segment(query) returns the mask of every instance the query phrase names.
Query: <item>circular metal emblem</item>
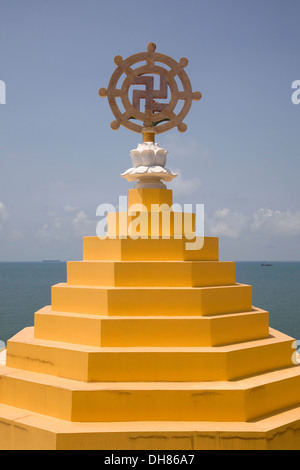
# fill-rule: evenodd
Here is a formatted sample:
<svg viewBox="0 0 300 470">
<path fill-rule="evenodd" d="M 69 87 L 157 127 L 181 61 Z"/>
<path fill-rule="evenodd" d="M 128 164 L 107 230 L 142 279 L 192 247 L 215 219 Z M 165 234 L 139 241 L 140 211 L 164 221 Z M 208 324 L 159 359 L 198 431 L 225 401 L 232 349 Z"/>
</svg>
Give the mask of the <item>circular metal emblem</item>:
<svg viewBox="0 0 300 470">
<path fill-rule="evenodd" d="M 135 132 L 140 133 L 149 130 L 159 134 L 176 127 L 181 132 L 185 132 L 187 127 L 183 120 L 191 108 L 192 100 L 200 100 L 202 96 L 200 92 L 193 92 L 189 78 L 184 69 L 188 63 L 187 58 L 182 58 L 177 62 L 168 56 L 155 52 L 157 46 L 153 43 L 148 43 L 147 52 L 137 53 L 125 59 L 118 55 L 113 59 L 117 67 L 112 75 L 107 88 L 100 88 L 99 93 L 101 97 L 108 97 L 109 104 L 116 119 L 111 124 L 112 129 L 117 130 L 121 125 Z M 159 85 L 155 85 L 155 80 L 159 81 Z M 140 62 L 144 63 L 136 66 Z"/>
</svg>

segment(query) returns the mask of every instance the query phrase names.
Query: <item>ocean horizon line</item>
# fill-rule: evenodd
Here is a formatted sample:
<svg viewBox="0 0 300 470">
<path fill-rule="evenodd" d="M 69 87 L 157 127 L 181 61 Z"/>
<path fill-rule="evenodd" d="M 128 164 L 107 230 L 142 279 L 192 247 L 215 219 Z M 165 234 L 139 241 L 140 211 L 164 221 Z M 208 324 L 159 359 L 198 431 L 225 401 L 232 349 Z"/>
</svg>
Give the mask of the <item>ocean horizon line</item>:
<svg viewBox="0 0 300 470">
<path fill-rule="evenodd" d="M 292 262 L 298 263 L 300 262 L 300 258 L 299 260 L 274 260 L 262 258 L 263 259 L 249 260 L 238 260 L 228 259 L 221 260 L 220 258 L 220 261 L 229 261 L 239 263 L 247 262 L 248 263 L 294 263 Z M 0 260 L 0 263 L 54 263 L 65 263 L 69 261 L 73 261 L 73 259 L 71 260 L 49 259 L 46 259 L 42 260 Z M 79 260 L 82 261 L 84 260 Z"/>
</svg>

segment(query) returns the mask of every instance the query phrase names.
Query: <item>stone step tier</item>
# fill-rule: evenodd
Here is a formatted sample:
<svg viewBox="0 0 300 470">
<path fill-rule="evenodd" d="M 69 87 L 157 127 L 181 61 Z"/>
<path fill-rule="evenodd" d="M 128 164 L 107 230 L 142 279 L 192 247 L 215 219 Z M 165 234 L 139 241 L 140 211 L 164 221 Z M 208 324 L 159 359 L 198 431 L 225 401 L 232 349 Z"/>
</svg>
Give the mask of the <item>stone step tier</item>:
<svg viewBox="0 0 300 470">
<path fill-rule="evenodd" d="M 28 327 L 9 340 L 7 350 L 7 366 L 24 370 L 89 382 L 100 381 L 114 381 L 119 382 L 136 381 L 173 381 L 186 382 L 230 380 L 236 380 L 245 376 L 254 375 L 280 368 L 292 366 L 292 352 L 293 338 L 271 329 L 269 338 L 224 346 L 202 347 L 96 347 L 38 339 L 34 338 L 33 328 Z"/>
<path fill-rule="evenodd" d="M 300 368 L 284 368 L 280 372 L 274 371 L 234 381 L 200 382 L 84 382 L 58 377 L 49 377 L 44 374 L 30 372 L 6 367 L 3 372 L 0 391 L 2 403 L 11 406 L 72 422 L 82 422 L 175 421 L 185 421 L 248 422 L 260 419 L 266 415 L 298 405 L 300 397 Z"/>
<path fill-rule="evenodd" d="M 204 347 L 221 346 L 269 337 L 269 312 L 254 307 L 248 312 L 229 314 L 222 314 L 206 316 L 187 315 L 175 316 L 170 315 L 166 316 L 137 315 L 133 316 L 108 316 L 57 311 L 53 311 L 51 306 L 46 306 L 35 313 L 34 337 L 38 339 L 100 347 Z"/>
<path fill-rule="evenodd" d="M 299 450 L 300 406 L 295 406 L 250 422 L 194 421 L 184 421 L 110 422 L 72 422 L 48 416 L 0 403 L 0 448 L 7 450 L 101 450 L 109 451 L 140 450 L 150 451 L 157 450 L 176 450 L 191 451 L 191 455 L 196 450 Z"/>
</svg>

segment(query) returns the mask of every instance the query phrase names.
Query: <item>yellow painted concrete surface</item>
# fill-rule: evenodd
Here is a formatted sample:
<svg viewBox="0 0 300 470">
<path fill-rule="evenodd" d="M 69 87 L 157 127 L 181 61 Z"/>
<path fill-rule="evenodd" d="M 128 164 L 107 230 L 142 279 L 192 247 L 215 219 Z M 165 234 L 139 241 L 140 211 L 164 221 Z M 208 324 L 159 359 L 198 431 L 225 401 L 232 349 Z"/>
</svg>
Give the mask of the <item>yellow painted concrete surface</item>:
<svg viewBox="0 0 300 470">
<path fill-rule="evenodd" d="M 0 370 L 0 389 L 1 403 L 65 420 L 77 422 L 179 421 L 222 421 L 241 422 L 257 420 L 264 416 L 298 405 L 300 398 L 300 367 L 293 367 L 280 371 L 270 372 L 259 376 L 240 380 L 235 382 L 162 383 L 84 383 L 76 381 L 6 368 Z"/>
<path fill-rule="evenodd" d="M 201 261 L 101 261 L 77 261 L 77 262 L 67 262 L 67 284 L 72 285 L 103 286 L 126 287 L 192 287 L 223 286 L 235 284 L 235 263 L 231 262 Z"/>
<path fill-rule="evenodd" d="M 110 288 L 94 286 L 76 286 L 60 283 L 52 287 L 52 309 L 56 311 L 103 315 L 131 316 L 140 315 L 144 316 L 149 315 L 153 316 L 180 315 L 210 315 L 241 312 L 246 312 L 252 310 L 252 287 L 248 285 L 238 284 L 231 286 L 225 286 L 194 288 L 185 287 L 181 288 Z"/>
<path fill-rule="evenodd" d="M 35 320 L 34 337 L 40 339 L 102 347 L 132 347 L 153 346 L 172 347 L 217 346 L 265 338 L 269 337 L 269 313 L 260 309 L 254 309 L 250 312 L 206 317 L 174 316 L 139 317 L 128 316 L 100 316 L 52 311 L 50 305 L 35 313 Z"/>
<path fill-rule="evenodd" d="M 142 237 L 179 236 L 191 236 L 195 231 L 195 214 L 170 211 L 167 210 L 163 211 L 156 210 L 156 211 L 149 212 L 141 210 L 140 205 L 131 206 L 131 212 L 112 212 L 107 214 L 107 235 L 110 237 L 128 236 L 133 237 Z"/>
<path fill-rule="evenodd" d="M 141 188 L 137 189 L 130 189 L 128 192 L 128 207 L 138 204 L 142 204 L 149 211 L 156 205 L 163 207 L 163 205 L 168 205 L 166 206 L 171 207 L 173 203 L 172 190 L 156 188 Z"/>
<path fill-rule="evenodd" d="M 107 214 L 107 236 L 129 236 L 144 237 L 153 236 L 153 237 L 177 235 L 182 236 L 186 235 L 191 236 L 195 231 L 195 214 L 182 211 L 182 209 L 172 205 L 172 190 L 152 188 L 150 189 L 144 188 L 142 189 L 130 189 L 128 195 L 128 204 L 127 211 L 119 212 L 111 212 Z"/>
<path fill-rule="evenodd" d="M 161 238 L 157 239 L 151 238 L 145 239 L 139 238 L 135 240 L 131 238 L 119 238 L 113 239 L 105 237 L 84 237 L 83 242 L 83 259 L 86 261 L 102 261 L 106 260 L 125 261 L 187 261 L 191 260 L 206 261 L 218 261 L 219 257 L 218 238 L 210 237 L 205 237 L 203 248 L 202 245 L 202 238 L 197 237 L 193 240 L 171 238 Z M 194 243 L 195 248 L 200 245 L 200 249 L 188 249 L 187 243 Z"/>
<path fill-rule="evenodd" d="M 283 368 L 293 365 L 291 356 L 293 339 L 272 329 L 270 338 L 218 347 L 117 347 L 96 347 L 41 340 L 34 338 L 33 328 L 26 328 L 12 338 L 7 345 L 7 366 L 19 369 L 84 381 L 111 381 L 115 382 L 164 381 L 173 381 L 186 382 L 232 380 L 269 371 L 278 368 Z"/>
<path fill-rule="evenodd" d="M 148 422 L 108 423 L 73 423 L 2 404 L 0 404 L 0 449 L 25 450 L 136 450 L 300 450 L 299 434 L 300 430 L 300 406 L 254 422 L 210 422 Z"/>
</svg>

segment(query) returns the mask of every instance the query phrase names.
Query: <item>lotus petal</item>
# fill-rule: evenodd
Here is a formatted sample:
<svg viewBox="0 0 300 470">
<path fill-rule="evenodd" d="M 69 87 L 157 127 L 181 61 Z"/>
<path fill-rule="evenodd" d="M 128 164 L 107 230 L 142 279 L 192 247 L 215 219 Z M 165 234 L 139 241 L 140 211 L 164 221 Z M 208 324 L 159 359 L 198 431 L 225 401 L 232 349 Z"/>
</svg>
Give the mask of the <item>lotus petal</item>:
<svg viewBox="0 0 300 470">
<path fill-rule="evenodd" d="M 167 151 L 166 151 L 163 149 L 158 149 L 155 156 L 156 164 L 161 166 L 164 167 L 166 163 L 166 159 Z"/>
<path fill-rule="evenodd" d="M 149 149 L 146 149 L 141 152 L 141 161 L 142 165 L 149 166 L 153 165 L 155 162 L 155 154 L 153 150 Z"/>
</svg>

